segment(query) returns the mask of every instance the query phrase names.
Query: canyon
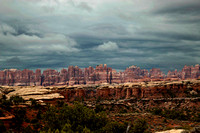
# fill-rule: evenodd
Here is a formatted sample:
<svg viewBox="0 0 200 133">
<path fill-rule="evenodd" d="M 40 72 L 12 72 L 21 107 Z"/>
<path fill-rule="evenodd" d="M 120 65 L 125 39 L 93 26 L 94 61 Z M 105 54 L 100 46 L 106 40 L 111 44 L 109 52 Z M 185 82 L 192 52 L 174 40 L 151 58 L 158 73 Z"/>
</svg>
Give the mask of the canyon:
<svg viewBox="0 0 200 133">
<path fill-rule="evenodd" d="M 78 102 L 91 109 L 95 109 L 100 105 L 108 114 L 108 118 L 113 121 L 122 122 L 127 121 L 133 122 L 137 119 L 145 118 L 149 126 L 149 130 L 152 132 L 166 130 L 166 127 L 170 129 L 179 128 L 183 128 L 187 126 L 189 130 L 199 128 L 200 120 L 199 114 L 200 104 L 200 80 L 190 79 L 191 80 L 169 81 L 150 81 L 138 82 L 114 83 L 88 84 L 64 85 L 54 86 L 56 85 L 42 86 L 0 86 L 0 99 L 4 100 L 6 95 L 7 100 L 11 100 L 13 96 L 14 97 L 19 96 L 23 98 L 24 102 L 19 105 L 10 106 L 13 109 L 18 109 L 22 107 L 27 109 L 27 113 L 29 117 L 30 121 L 35 118 L 38 111 L 36 108 L 38 105 L 39 109 L 44 108 L 55 106 L 59 106 L 63 103 L 64 105 L 71 106 Z M 162 116 L 159 114 L 151 114 L 154 109 L 166 111 L 171 111 L 170 115 L 174 110 L 179 111 L 184 111 L 185 116 L 189 116 L 187 121 L 178 120 Z M 12 128 L 13 120 L 15 116 L 10 112 L 6 112 L 3 105 L 0 109 L 4 112 L 5 116 L 0 118 L 4 123 L 8 129 Z M 33 106 L 33 100 L 36 100 L 37 106 Z M 26 123 L 25 121 L 23 127 L 27 127 Z"/>
<path fill-rule="evenodd" d="M 110 84 L 107 83 L 95 85 L 80 85 L 66 86 L 68 85 L 60 86 L 4 86 L 0 86 L 0 96 L 6 95 L 7 98 L 18 95 L 24 99 L 29 100 L 30 98 L 38 100 L 45 100 L 64 99 L 69 102 L 72 101 L 82 100 L 86 101 L 109 100 L 109 101 L 116 100 L 125 99 L 134 100 L 141 99 L 144 101 L 152 100 L 163 101 L 172 99 L 177 101 L 186 100 L 191 100 L 192 97 L 194 101 L 199 101 L 200 93 L 200 80 L 183 80 L 181 81 L 164 81 L 142 82 L 132 83 Z"/>
<path fill-rule="evenodd" d="M 90 67 L 82 69 L 77 66 L 69 66 L 67 70 L 63 68 L 60 72 L 56 70 L 51 69 L 47 69 L 42 72 L 40 69 L 36 69 L 35 71 L 26 69 L 22 70 L 12 69 L 7 69 L 0 71 L 0 85 L 17 86 L 49 86 L 53 85 L 56 86 L 65 85 L 88 84 L 115 83 L 138 82 L 161 81 L 177 81 L 189 79 L 199 79 L 200 77 L 200 65 L 198 64 L 193 67 L 194 66 L 184 66 L 182 70 L 180 71 L 175 70 L 173 71 L 169 71 L 166 76 L 159 68 L 153 68 L 149 71 L 133 65 L 127 68 L 122 72 L 118 72 L 105 64 L 101 64 L 96 66 L 96 68 Z"/>
</svg>

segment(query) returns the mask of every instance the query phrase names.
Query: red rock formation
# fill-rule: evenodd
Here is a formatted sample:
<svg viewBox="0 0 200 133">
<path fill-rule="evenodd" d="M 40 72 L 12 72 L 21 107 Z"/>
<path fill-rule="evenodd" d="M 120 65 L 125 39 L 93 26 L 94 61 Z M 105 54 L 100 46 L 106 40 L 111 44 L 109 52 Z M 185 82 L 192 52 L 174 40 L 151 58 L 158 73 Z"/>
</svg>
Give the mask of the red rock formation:
<svg viewBox="0 0 200 133">
<path fill-rule="evenodd" d="M 200 65 L 198 64 L 196 65 L 194 66 L 196 67 L 192 67 L 191 70 L 191 78 L 194 79 L 198 78 L 200 75 Z"/>
<path fill-rule="evenodd" d="M 41 70 L 40 69 L 36 69 L 35 74 L 35 85 L 38 86 L 42 85 L 41 82 L 42 82 L 41 79 L 42 81 L 41 76 Z"/>
<path fill-rule="evenodd" d="M 149 75 L 151 79 L 163 79 L 165 75 L 164 75 L 160 69 L 156 68 L 152 68 L 150 71 Z"/>
<path fill-rule="evenodd" d="M 182 98 L 188 96 L 188 95 L 192 89 L 195 93 L 200 91 L 200 82 L 192 83 L 183 81 L 166 83 L 162 82 L 154 83 L 150 82 L 145 85 L 139 84 L 141 83 L 130 85 L 119 85 L 114 87 L 114 86 L 103 86 L 98 87 L 95 89 L 93 88 L 87 89 L 83 87 L 83 88 L 78 87 L 73 89 L 68 89 L 64 90 L 61 92 L 65 97 L 67 100 L 72 101 L 75 99 L 83 99 L 88 100 L 101 98 L 99 99 L 122 99 L 137 98 L 142 99 L 140 98 L 150 99 L 169 98 Z"/>
<path fill-rule="evenodd" d="M 111 83 L 118 83 L 133 82 L 137 82 L 160 81 L 164 80 L 169 81 L 176 81 L 184 79 L 198 79 L 200 76 L 200 65 L 190 66 L 184 66 L 183 70 L 178 72 L 177 70 L 173 71 L 169 71 L 167 75 L 164 75 L 160 69 L 154 68 L 150 70 L 150 72 L 144 69 L 140 69 L 139 67 L 135 66 L 131 66 L 128 68 L 123 72 L 118 72 L 115 70 L 109 67 L 108 68 L 106 64 L 99 64 L 101 65 L 97 65 L 95 69 L 91 66 L 87 68 L 83 69 L 81 69 L 77 66 L 69 66 L 68 69 L 63 69 L 59 72 L 55 70 L 50 69 L 44 70 L 42 74 L 40 69 L 37 69 L 34 73 L 32 70 L 24 69 L 25 70 L 8 69 L 1 71 L 0 72 L 0 85 L 10 85 L 10 86 L 14 85 L 35 86 L 42 85 L 46 86 L 51 85 L 63 85 L 86 84 L 90 84 Z"/>
<path fill-rule="evenodd" d="M 63 68 L 60 73 L 60 86 L 62 84 L 63 85 L 67 84 L 67 81 L 69 81 L 68 72 L 67 70 Z"/>
<path fill-rule="evenodd" d="M 188 79 L 198 79 L 198 78 L 200 75 L 200 65 L 198 64 L 193 67 L 194 66 L 184 66 L 184 69 L 183 67 L 182 71 L 177 72 L 177 70 L 171 72 L 171 71 L 168 72 L 167 77 L 169 80 L 173 80 Z"/>
<path fill-rule="evenodd" d="M 131 67 L 127 68 L 126 69 L 124 72 L 124 82 L 130 82 L 137 81 L 139 79 L 143 79 L 148 77 L 149 75 L 148 71 L 144 69 L 143 70 L 139 68 L 141 67 L 134 66 L 129 66 Z"/>
<path fill-rule="evenodd" d="M 182 68 L 181 78 L 183 79 L 187 79 L 191 78 L 191 67 L 189 66 L 184 66 L 183 70 Z"/>
<path fill-rule="evenodd" d="M 43 80 L 42 85 L 46 86 L 53 85 L 56 83 L 59 83 L 60 80 L 59 73 L 58 71 L 50 69 L 48 69 L 46 70 L 43 71 L 44 82 Z"/>
</svg>

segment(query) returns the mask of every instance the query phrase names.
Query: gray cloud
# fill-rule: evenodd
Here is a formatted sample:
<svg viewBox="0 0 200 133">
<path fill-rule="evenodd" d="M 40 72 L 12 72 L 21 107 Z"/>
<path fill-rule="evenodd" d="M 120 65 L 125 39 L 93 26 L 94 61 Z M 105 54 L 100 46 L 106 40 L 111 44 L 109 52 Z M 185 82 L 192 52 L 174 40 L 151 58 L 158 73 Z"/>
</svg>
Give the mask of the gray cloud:
<svg viewBox="0 0 200 133">
<path fill-rule="evenodd" d="M 89 5 L 88 6 L 86 2 L 82 2 L 77 6 L 84 9 L 88 11 L 92 11 L 92 9 Z"/>
<path fill-rule="evenodd" d="M 1 25 L 0 34 L 0 39 L 2 44 L 7 44 L 7 47 L 13 47 L 20 50 L 24 50 L 26 52 L 34 52 L 38 54 L 39 53 L 52 52 L 61 53 L 63 54 L 67 52 L 77 52 L 80 50 L 74 47 L 77 46 L 77 43 L 72 39 L 64 35 L 60 34 L 43 34 L 43 37 L 38 37 L 40 36 L 26 34 L 22 33 L 23 34 L 16 35 L 16 30 L 13 28 L 5 24 L 3 24 Z"/>
<path fill-rule="evenodd" d="M 172 14 L 185 15 L 187 14 L 192 15 L 199 15 L 200 11 L 200 1 L 196 0 L 193 0 L 189 1 L 175 1 L 170 3 L 169 1 L 167 5 L 167 6 L 163 8 L 163 7 L 155 11 L 156 14 L 163 14 L 174 15 Z"/>
<path fill-rule="evenodd" d="M 199 28 L 200 24 L 199 17 L 200 5 L 199 0 L 176 0 L 172 1 L 148 0 L 104 0 L 98 1 L 84 0 L 36 0 L 22 0 L 19 2 L 15 0 L 2 0 L 0 7 L 0 69 L 13 68 L 17 68 L 21 69 L 28 68 L 32 69 L 41 68 L 51 68 L 58 69 L 72 65 L 77 65 L 81 67 L 95 66 L 98 64 L 106 64 L 119 70 L 123 70 L 130 65 L 136 65 L 142 68 L 150 69 L 153 67 L 160 67 L 165 73 L 169 69 L 180 69 L 185 65 L 193 65 L 200 62 L 200 33 Z"/>
</svg>

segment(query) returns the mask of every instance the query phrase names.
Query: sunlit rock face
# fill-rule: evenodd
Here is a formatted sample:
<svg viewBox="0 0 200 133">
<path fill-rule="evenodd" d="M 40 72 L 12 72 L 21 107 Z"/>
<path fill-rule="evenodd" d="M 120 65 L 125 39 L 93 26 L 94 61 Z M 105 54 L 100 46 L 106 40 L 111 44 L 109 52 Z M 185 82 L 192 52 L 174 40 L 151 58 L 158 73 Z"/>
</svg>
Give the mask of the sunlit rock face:
<svg viewBox="0 0 200 133">
<path fill-rule="evenodd" d="M 107 100 L 118 99 L 148 99 L 158 99 L 163 100 L 167 98 L 177 98 L 178 101 L 180 99 L 178 98 L 183 98 L 190 95 L 198 95 L 198 94 L 200 90 L 200 81 L 198 80 L 193 80 L 191 81 L 164 81 L 144 82 L 131 83 L 111 84 L 87 85 L 83 85 L 65 86 L 61 88 L 63 89 L 56 91 L 59 93 L 63 95 L 67 100 L 72 101 L 75 99 L 95 100 L 99 98 Z"/>
<path fill-rule="evenodd" d="M 23 98 L 27 100 L 31 98 L 39 100 L 64 98 L 66 101 L 83 100 L 98 100 L 96 99 L 109 100 L 140 99 L 153 100 L 155 99 L 163 101 L 167 99 L 175 98 L 177 100 L 190 100 L 191 97 L 196 96 L 197 100 L 199 99 L 200 85 L 200 80 L 186 80 L 182 81 L 156 81 L 131 83 L 131 82 L 127 83 L 113 84 L 104 83 L 100 84 L 84 85 L 77 85 L 69 86 L 65 85 L 61 86 L 9 86 L 0 86 L 0 97 L 5 95 L 9 98 L 16 95 L 22 96 Z M 199 104 L 198 102 L 195 104 Z"/>
<path fill-rule="evenodd" d="M 46 88 L 41 86 L 33 86 L 35 87 L 31 86 L 4 86 L 0 88 L 0 94 L 6 95 L 6 96 L 8 99 L 13 96 L 17 96 L 15 95 L 21 96 L 24 100 L 28 100 L 32 98 L 32 99 L 41 100 L 46 100 L 57 99 L 61 99 L 65 97 L 63 96 L 59 93 L 53 92 L 52 89 L 51 89 L 47 87 Z"/>
<path fill-rule="evenodd" d="M 183 129 L 172 129 L 170 130 L 158 132 L 155 133 L 189 133 L 189 132 Z"/>
<path fill-rule="evenodd" d="M 101 64 L 96 66 L 96 68 L 90 67 L 82 69 L 77 66 L 69 66 L 68 69 L 62 69 L 60 72 L 56 70 L 49 69 L 45 69 L 42 73 L 40 69 L 36 69 L 36 71 L 35 72 L 31 70 L 26 69 L 22 70 L 12 69 L 7 69 L 0 71 L 0 85 L 17 86 L 48 86 L 52 85 L 56 86 L 60 85 L 64 85 L 87 84 L 93 84 L 110 83 L 108 84 L 116 83 L 137 82 L 160 81 L 176 81 L 188 79 L 199 79 L 200 77 L 200 65 L 190 66 L 184 66 L 184 67 L 181 72 L 176 70 L 174 71 L 169 71 L 166 76 L 159 68 L 153 68 L 149 71 L 136 66 L 131 66 L 127 68 L 122 72 L 118 72 L 105 64 Z"/>
</svg>

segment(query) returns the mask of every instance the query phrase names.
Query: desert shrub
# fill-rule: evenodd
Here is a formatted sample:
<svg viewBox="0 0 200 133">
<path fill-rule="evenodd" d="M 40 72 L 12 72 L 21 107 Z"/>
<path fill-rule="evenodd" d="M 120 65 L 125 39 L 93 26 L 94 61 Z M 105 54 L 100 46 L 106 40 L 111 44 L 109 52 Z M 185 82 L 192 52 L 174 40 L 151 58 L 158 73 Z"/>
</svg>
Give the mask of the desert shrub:
<svg viewBox="0 0 200 133">
<path fill-rule="evenodd" d="M 30 98 L 29 101 L 31 101 L 31 107 L 35 108 L 36 109 L 40 108 L 39 107 L 39 105 L 35 99 Z"/>
<path fill-rule="evenodd" d="M 120 110 L 119 113 L 127 113 L 127 110 L 123 108 L 123 109 Z"/>
<path fill-rule="evenodd" d="M 97 104 L 95 107 L 95 112 L 98 113 L 104 111 L 104 109 L 103 105 Z"/>
<path fill-rule="evenodd" d="M 42 117 L 42 112 L 43 111 L 39 110 L 36 116 L 36 117 L 39 121 Z"/>
<path fill-rule="evenodd" d="M 33 128 L 36 132 L 41 126 L 41 124 L 38 122 L 33 124 Z"/>
<path fill-rule="evenodd" d="M 115 106 L 116 105 L 112 104 L 109 110 L 110 111 L 114 111 Z"/>
<path fill-rule="evenodd" d="M 100 96 L 99 95 L 96 101 L 96 103 L 98 103 L 102 100 Z"/>
<path fill-rule="evenodd" d="M 14 116 L 15 116 L 13 120 L 15 124 L 15 128 L 18 130 L 20 130 L 21 126 L 25 120 L 26 118 L 26 110 L 23 108 L 17 108 L 19 109 L 15 109 L 13 112 Z"/>
<path fill-rule="evenodd" d="M 31 124 L 32 122 L 33 124 L 38 122 L 38 119 L 34 118 L 31 120 Z"/>
<path fill-rule="evenodd" d="M 24 99 L 20 96 L 16 95 L 17 96 L 12 96 L 11 95 L 10 100 L 12 103 L 18 105 L 16 104 L 24 103 Z"/>
<path fill-rule="evenodd" d="M 6 128 L 3 122 L 0 120 L 0 132 L 4 133 L 5 131 L 6 133 Z"/>
<path fill-rule="evenodd" d="M 31 127 L 30 125 L 28 126 L 23 129 L 23 133 L 34 133 L 34 131 Z"/>
<path fill-rule="evenodd" d="M 135 121 L 134 122 L 131 127 L 129 132 L 134 133 L 143 133 L 148 129 L 148 125 L 145 119 L 139 119 Z"/>
<path fill-rule="evenodd" d="M 11 109 L 12 102 L 10 102 L 10 100 L 1 99 L 0 102 L 0 107 L 8 111 Z"/>
<path fill-rule="evenodd" d="M 83 133 L 91 133 L 91 130 L 86 127 L 85 127 L 82 132 Z"/>
<path fill-rule="evenodd" d="M 115 122 L 111 122 L 107 123 L 105 127 L 102 128 L 101 132 L 104 133 L 124 133 L 122 132 L 126 131 L 126 125 L 121 123 Z"/>
<path fill-rule="evenodd" d="M 169 96 L 172 98 L 176 97 L 175 93 L 170 89 L 171 90 L 167 89 L 166 92 L 168 95 Z"/>
<path fill-rule="evenodd" d="M 104 111 L 101 111 L 103 107 L 98 105 L 97 110 L 92 110 L 81 104 L 76 102 L 73 106 L 69 106 L 65 104 L 64 103 L 62 107 L 50 106 L 49 106 L 45 113 L 42 115 L 42 119 L 44 126 L 41 130 L 41 132 L 54 132 L 69 133 L 78 132 L 89 133 L 93 132 L 98 133 L 121 133 L 126 132 L 126 131 L 128 124 L 126 123 L 120 123 L 116 121 L 115 122 L 111 121 L 109 121 Z M 140 119 L 136 121 L 131 125 L 130 132 L 138 133 L 142 133 L 145 132 L 148 127 L 146 121 L 142 119 Z"/>
<path fill-rule="evenodd" d="M 199 113 L 195 115 L 194 116 L 192 119 L 193 121 L 200 122 L 200 113 Z"/>
<path fill-rule="evenodd" d="M 130 108 L 130 106 L 125 106 L 128 111 Z"/>
<path fill-rule="evenodd" d="M 71 124 L 67 123 L 63 126 L 63 127 L 61 131 L 61 133 L 73 133 L 72 129 L 71 128 Z"/>
<path fill-rule="evenodd" d="M 59 111 L 57 110 L 56 109 L 56 108 L 52 106 L 51 108 L 50 106 L 43 116 L 43 120 L 45 123 L 45 129 L 43 130 L 49 131 L 47 130 L 55 129 L 56 130 L 58 128 L 62 128 L 60 126 L 61 124 L 59 120 L 57 112 Z"/>
<path fill-rule="evenodd" d="M 100 129 L 105 126 L 107 122 L 107 118 L 104 112 L 97 113 L 93 110 L 86 107 L 79 103 L 75 103 L 73 107 L 65 105 L 62 107 L 58 109 L 55 107 L 49 107 L 49 108 L 43 116 L 44 121 L 45 125 L 44 129 L 46 131 L 50 129 L 54 132 L 57 128 L 60 131 L 65 129 L 62 128 L 66 127 L 66 123 L 68 125 L 68 129 L 70 126 L 70 130 L 74 131 L 75 132 L 81 132 L 83 131 L 85 127 L 92 131 L 96 131 L 96 130 Z"/>
<path fill-rule="evenodd" d="M 165 109 L 157 108 L 153 108 L 152 110 L 151 108 L 151 113 L 155 115 L 158 115 L 171 119 L 186 120 L 187 120 L 189 116 L 187 114 L 186 116 L 183 110 L 170 109 L 172 110 L 168 109 L 164 108 Z"/>
<path fill-rule="evenodd" d="M 0 117 L 4 117 L 5 116 L 3 112 L 4 111 L 0 109 Z"/>
<path fill-rule="evenodd" d="M 64 101 L 58 100 L 57 99 L 56 106 L 58 107 L 62 107 L 64 105 Z"/>
<path fill-rule="evenodd" d="M 8 99 L 7 98 L 6 95 L 3 95 L 2 98 L 4 100 Z"/>
<path fill-rule="evenodd" d="M 157 115 L 161 115 L 162 113 L 162 109 L 160 108 L 153 108 L 151 111 L 152 114 Z"/>
<path fill-rule="evenodd" d="M 178 110 L 174 109 L 170 110 L 165 109 L 162 113 L 162 117 L 163 116 L 167 118 L 174 119 L 183 120 L 187 120 L 188 119 L 188 115 L 187 117 L 182 110 Z"/>
</svg>

